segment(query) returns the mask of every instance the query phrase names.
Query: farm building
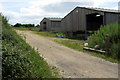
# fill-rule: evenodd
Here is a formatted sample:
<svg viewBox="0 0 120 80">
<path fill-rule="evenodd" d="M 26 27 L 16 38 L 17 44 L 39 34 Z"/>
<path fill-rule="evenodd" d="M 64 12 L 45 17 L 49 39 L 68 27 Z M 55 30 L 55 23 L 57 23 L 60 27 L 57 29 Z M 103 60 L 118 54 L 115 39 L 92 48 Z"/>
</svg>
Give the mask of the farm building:
<svg viewBox="0 0 120 80">
<path fill-rule="evenodd" d="M 120 14 L 118 11 L 118 10 L 103 9 L 101 8 L 91 8 L 81 7 L 77 7 L 68 14 L 61 20 L 61 29 L 62 27 L 61 31 L 69 32 L 84 31 L 93 31 L 99 29 L 101 25 L 105 25 L 114 23 L 118 22 L 118 14 Z"/>
<path fill-rule="evenodd" d="M 118 15 L 120 15 L 120 11 L 119 13 L 118 10 L 105 9 L 101 8 L 93 8 L 81 7 L 77 7 L 69 13 L 63 18 L 45 18 L 41 21 L 40 25 L 41 25 L 42 30 L 51 31 L 59 31 L 64 32 L 71 36 L 71 38 L 74 34 L 77 35 L 75 34 L 80 34 L 82 33 L 86 38 L 87 36 L 87 32 L 90 31 L 94 31 L 99 29 L 101 25 L 104 25 L 116 23 L 118 22 Z"/>
<path fill-rule="evenodd" d="M 63 18 L 44 18 L 40 23 L 41 30 L 44 31 L 59 31 L 60 30 L 61 20 Z"/>
</svg>

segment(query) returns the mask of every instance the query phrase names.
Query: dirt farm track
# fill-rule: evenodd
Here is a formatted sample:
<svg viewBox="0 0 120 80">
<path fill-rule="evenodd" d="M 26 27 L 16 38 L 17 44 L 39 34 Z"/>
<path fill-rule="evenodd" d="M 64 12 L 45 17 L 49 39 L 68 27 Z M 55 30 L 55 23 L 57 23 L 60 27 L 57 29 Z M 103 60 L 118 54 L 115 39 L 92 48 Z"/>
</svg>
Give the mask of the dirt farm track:
<svg viewBox="0 0 120 80">
<path fill-rule="evenodd" d="M 32 33 L 32 31 L 19 31 L 17 30 L 16 32 L 21 35 L 24 35 L 26 38 L 26 42 L 30 44 L 32 47 L 37 48 L 41 56 L 43 56 L 46 61 L 51 65 L 55 66 L 61 70 L 61 75 L 62 73 L 63 77 L 68 78 L 72 77 L 73 78 L 117 78 L 118 76 L 118 64 L 109 62 L 110 61 L 106 61 L 100 58 L 92 56 L 88 54 L 74 50 L 59 44 L 53 41 L 46 37 L 45 37 Z"/>
</svg>

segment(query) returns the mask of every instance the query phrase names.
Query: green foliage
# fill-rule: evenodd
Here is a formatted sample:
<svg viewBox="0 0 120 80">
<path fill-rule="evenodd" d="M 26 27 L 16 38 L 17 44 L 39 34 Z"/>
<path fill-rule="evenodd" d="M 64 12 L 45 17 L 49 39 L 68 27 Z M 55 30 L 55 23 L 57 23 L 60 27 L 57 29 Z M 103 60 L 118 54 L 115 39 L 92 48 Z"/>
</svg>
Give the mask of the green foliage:
<svg viewBox="0 0 120 80">
<path fill-rule="evenodd" d="M 120 54 L 117 53 L 120 53 L 120 49 L 118 49 L 118 46 L 120 46 L 120 31 L 119 33 L 120 29 L 120 25 L 116 23 L 117 24 L 112 24 L 104 26 L 101 26 L 100 30 L 96 31 L 91 37 L 88 42 L 89 43 L 89 47 L 94 48 L 95 48 L 95 45 L 99 45 L 99 48 L 97 49 L 101 49 L 106 51 L 106 53 L 107 51 L 106 56 L 109 56 L 115 59 L 119 59 L 118 58 L 120 59 Z"/>
<path fill-rule="evenodd" d="M 27 27 L 25 28 L 34 27 L 36 26 L 33 24 L 25 24 L 17 23 L 13 26 L 16 27 Z"/>
<path fill-rule="evenodd" d="M 2 22 L 3 20 L 2 27 L 2 32 L 3 30 L 2 39 L 2 69 L 3 79 L 7 79 L 22 78 L 51 78 L 55 77 L 52 71 L 51 70 L 51 69 L 43 58 L 37 53 L 39 52 L 35 52 L 35 50 L 28 45 L 19 35 L 17 35 L 13 28 L 6 22 L 8 22 L 6 18 L 3 15 L 2 18 Z"/>
</svg>

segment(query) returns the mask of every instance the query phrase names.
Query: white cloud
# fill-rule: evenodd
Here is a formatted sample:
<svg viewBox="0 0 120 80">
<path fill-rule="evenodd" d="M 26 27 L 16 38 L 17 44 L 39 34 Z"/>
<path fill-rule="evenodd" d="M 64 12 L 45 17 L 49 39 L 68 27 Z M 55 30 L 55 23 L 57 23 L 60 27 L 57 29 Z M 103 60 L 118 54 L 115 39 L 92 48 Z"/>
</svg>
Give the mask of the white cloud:
<svg viewBox="0 0 120 80">
<path fill-rule="evenodd" d="M 30 4 L 34 7 L 41 7 L 47 5 L 55 3 L 53 4 L 58 3 L 62 2 L 62 0 L 39 0 L 37 1 L 31 1 Z"/>
<path fill-rule="evenodd" d="M 10 23 L 15 24 L 16 22 L 27 23 L 35 23 L 35 24 L 39 23 L 42 18 L 45 17 L 55 17 L 53 16 L 58 17 L 56 16 L 61 17 L 62 17 L 66 14 L 68 13 L 67 9 L 70 9 L 70 10 L 74 8 L 72 8 L 71 9 L 72 5 L 71 6 L 69 5 L 69 7 L 71 8 L 67 8 L 68 6 L 68 5 L 64 6 L 59 6 L 62 8 L 58 8 L 60 9 L 60 11 L 55 9 L 57 9 L 57 7 L 55 6 L 61 3 L 62 4 L 64 2 L 72 2 L 83 3 L 83 5 L 79 5 L 79 6 L 94 7 L 98 7 L 103 4 L 110 2 L 119 2 L 119 0 L 85 0 L 87 1 L 79 0 L 1 0 L 0 3 L 1 1 L 0 6 L 0 11 L 2 11 L 5 16 L 6 16 L 10 19 Z M 22 6 L 21 7 L 19 10 L 19 12 L 15 12 L 10 10 L 5 11 L 7 10 L 3 9 L 7 6 L 2 5 L 2 2 L 11 2 L 12 5 L 12 2 L 28 2 L 29 6 L 26 7 Z M 46 11 L 48 10 L 43 8 L 46 8 L 46 6 L 50 8 L 47 8 L 50 9 L 52 6 L 53 10 L 52 8 L 50 12 L 49 10 L 48 11 Z M 90 3 L 92 2 L 93 4 L 88 5 L 84 3 L 86 2 Z M 116 6 L 114 7 L 110 8 L 112 9 L 118 9 L 118 7 Z M 67 11 L 63 13 L 62 9 L 63 7 L 63 10 L 65 10 Z M 18 4 L 13 4 L 16 5 Z M 107 8 L 106 6 L 105 8 Z"/>
<path fill-rule="evenodd" d="M 0 3 L 0 11 L 1 13 L 4 9 L 3 5 Z"/>
</svg>

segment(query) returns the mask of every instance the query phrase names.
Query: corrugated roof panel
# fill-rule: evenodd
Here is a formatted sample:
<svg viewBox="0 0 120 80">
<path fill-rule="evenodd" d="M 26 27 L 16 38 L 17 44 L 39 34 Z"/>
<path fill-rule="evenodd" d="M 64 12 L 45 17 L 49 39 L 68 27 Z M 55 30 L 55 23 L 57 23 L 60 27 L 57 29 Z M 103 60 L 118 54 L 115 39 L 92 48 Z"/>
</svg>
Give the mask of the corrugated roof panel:
<svg viewBox="0 0 120 80">
<path fill-rule="evenodd" d="M 90 9 L 94 10 L 106 12 L 110 12 L 119 13 L 119 10 L 108 9 L 100 8 L 88 7 L 77 7 L 80 8 Z"/>
<path fill-rule="evenodd" d="M 46 18 L 53 21 L 61 21 L 63 19 L 61 18 Z"/>
</svg>

